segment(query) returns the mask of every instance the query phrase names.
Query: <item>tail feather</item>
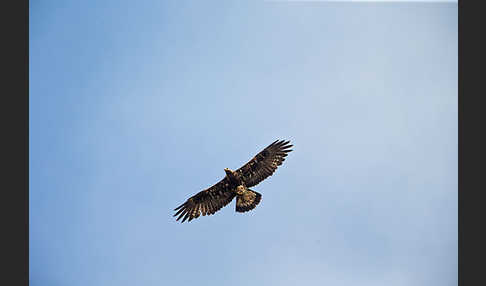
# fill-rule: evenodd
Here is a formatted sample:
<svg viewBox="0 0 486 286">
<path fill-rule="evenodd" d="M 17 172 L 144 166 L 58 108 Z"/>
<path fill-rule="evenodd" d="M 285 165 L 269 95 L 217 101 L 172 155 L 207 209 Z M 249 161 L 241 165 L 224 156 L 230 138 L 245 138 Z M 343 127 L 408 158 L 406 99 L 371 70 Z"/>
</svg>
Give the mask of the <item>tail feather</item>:
<svg viewBox="0 0 486 286">
<path fill-rule="evenodd" d="M 245 212 L 249 211 L 253 209 L 258 205 L 261 200 L 261 194 L 255 191 L 248 189 L 241 195 L 238 195 L 236 201 L 236 211 L 239 212 Z"/>
</svg>

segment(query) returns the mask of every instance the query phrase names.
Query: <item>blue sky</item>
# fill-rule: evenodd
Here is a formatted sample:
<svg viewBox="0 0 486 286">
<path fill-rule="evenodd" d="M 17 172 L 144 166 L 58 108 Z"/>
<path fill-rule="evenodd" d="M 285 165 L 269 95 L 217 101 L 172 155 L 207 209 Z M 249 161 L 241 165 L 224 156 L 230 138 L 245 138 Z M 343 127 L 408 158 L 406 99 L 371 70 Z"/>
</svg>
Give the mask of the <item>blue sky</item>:
<svg viewBox="0 0 486 286">
<path fill-rule="evenodd" d="M 457 285 L 457 3 L 352 3 L 236 1 L 84 1 L 30 1 L 30 285 L 225 285 Z M 194 194 L 223 178 L 225 168 L 236 169 L 275 139 L 289 139 L 296 147 L 273 176 L 253 188 L 263 196 L 257 208 L 246 214 L 235 213 L 234 202 L 213 215 L 182 224 L 174 222 L 173 209 Z"/>
</svg>

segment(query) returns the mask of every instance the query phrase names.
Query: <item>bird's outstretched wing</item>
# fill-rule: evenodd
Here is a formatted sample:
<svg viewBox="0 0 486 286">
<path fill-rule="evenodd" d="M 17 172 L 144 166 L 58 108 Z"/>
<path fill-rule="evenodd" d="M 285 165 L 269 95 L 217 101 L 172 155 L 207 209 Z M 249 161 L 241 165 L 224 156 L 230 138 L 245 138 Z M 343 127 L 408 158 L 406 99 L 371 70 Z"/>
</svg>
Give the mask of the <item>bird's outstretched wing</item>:
<svg viewBox="0 0 486 286">
<path fill-rule="evenodd" d="M 256 185 L 274 173 L 278 166 L 282 164 L 289 152 L 293 151 L 290 148 L 294 145 L 289 145 L 290 141 L 278 140 L 268 146 L 260 152 L 247 163 L 236 171 L 240 173 L 247 187 L 251 187 Z"/>
<path fill-rule="evenodd" d="M 189 221 L 200 216 L 201 213 L 204 216 L 213 214 L 232 201 L 235 195 L 235 193 L 231 189 L 226 177 L 208 189 L 202 191 L 191 197 L 184 203 L 175 209 L 173 211 L 177 211 L 173 216 L 178 216 L 177 221 L 182 218 L 183 218 L 181 222 L 188 220 Z"/>
</svg>

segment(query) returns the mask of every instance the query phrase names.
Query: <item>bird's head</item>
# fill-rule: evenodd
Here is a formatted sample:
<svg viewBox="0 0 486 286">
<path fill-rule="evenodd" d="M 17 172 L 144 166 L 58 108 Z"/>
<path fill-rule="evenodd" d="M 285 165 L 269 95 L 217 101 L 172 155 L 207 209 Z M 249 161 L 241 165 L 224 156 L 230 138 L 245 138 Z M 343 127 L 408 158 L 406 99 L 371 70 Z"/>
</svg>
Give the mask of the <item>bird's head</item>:
<svg viewBox="0 0 486 286">
<path fill-rule="evenodd" d="M 231 175 L 232 173 L 232 171 L 230 169 L 226 168 L 224 170 L 227 175 Z"/>
</svg>

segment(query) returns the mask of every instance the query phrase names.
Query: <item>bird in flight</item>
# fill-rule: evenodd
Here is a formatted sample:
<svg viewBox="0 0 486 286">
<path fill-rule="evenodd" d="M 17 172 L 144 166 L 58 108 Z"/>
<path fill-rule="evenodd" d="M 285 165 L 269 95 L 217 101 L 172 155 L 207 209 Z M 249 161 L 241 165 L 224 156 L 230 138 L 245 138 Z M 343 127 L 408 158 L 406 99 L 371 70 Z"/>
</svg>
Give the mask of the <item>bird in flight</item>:
<svg viewBox="0 0 486 286">
<path fill-rule="evenodd" d="M 176 208 L 174 216 L 178 216 L 176 222 L 182 218 L 182 223 L 187 220 L 189 221 L 202 215 L 212 215 L 230 202 L 236 197 L 236 212 L 246 212 L 255 208 L 259 203 L 261 199 L 261 194 L 248 188 L 254 186 L 273 174 L 277 168 L 282 164 L 291 149 L 293 145 L 289 145 L 290 141 L 279 140 L 275 141 L 260 152 L 247 163 L 235 171 L 225 168 L 226 176 L 216 184 L 198 193 Z"/>
</svg>

